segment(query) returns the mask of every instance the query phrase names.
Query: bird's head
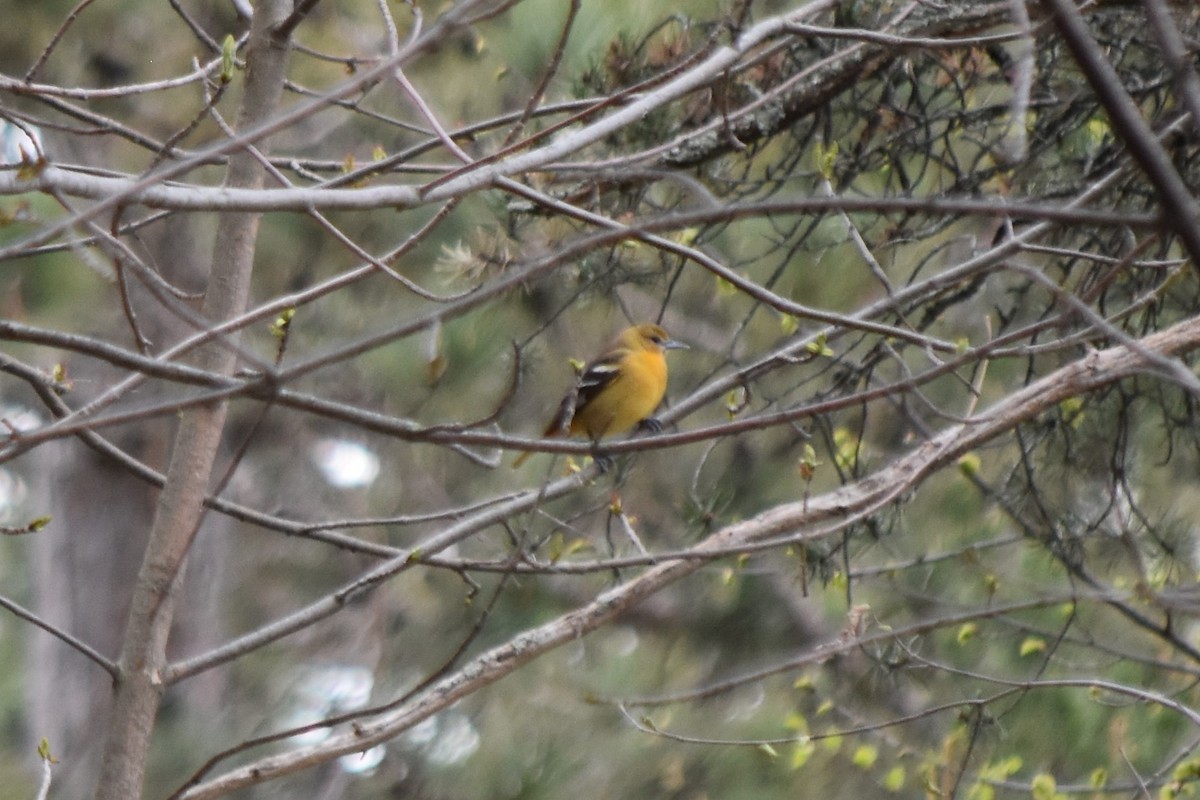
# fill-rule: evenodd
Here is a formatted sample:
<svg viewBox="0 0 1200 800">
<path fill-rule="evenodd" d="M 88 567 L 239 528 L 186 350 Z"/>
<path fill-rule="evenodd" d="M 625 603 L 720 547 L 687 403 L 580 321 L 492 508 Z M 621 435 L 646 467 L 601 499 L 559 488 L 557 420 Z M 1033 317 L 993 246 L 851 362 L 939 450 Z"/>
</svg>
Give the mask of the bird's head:
<svg viewBox="0 0 1200 800">
<path fill-rule="evenodd" d="M 640 348 L 652 348 L 661 350 L 680 349 L 688 349 L 689 345 L 672 339 L 664 328 L 659 325 L 651 323 L 647 323 L 632 327 L 621 337 L 628 344 L 634 345 Z"/>
</svg>

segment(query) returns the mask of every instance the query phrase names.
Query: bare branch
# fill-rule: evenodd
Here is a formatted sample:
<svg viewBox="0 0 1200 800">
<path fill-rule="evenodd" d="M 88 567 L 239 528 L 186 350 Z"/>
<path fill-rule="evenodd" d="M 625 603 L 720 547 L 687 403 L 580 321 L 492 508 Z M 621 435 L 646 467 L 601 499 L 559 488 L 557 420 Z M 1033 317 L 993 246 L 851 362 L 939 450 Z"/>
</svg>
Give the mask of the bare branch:
<svg viewBox="0 0 1200 800">
<path fill-rule="evenodd" d="M 871 476 L 805 502 L 788 503 L 713 534 L 693 549 L 698 554 L 769 540 L 794 532 L 819 530 L 825 537 L 842 529 L 844 521 L 869 513 L 909 490 L 926 475 L 1011 428 L 1054 407 L 1065 398 L 1106 386 L 1146 370 L 1151 365 L 1141 353 L 1124 346 L 1097 352 L 1053 372 L 960 424 L 952 427 Z M 185 800 L 208 800 L 262 780 L 278 777 L 387 741 L 436 712 L 502 678 L 533 659 L 598 628 L 656 592 L 699 569 L 704 560 L 681 560 L 656 566 L 607 591 L 588 604 L 519 635 L 481 655 L 403 707 L 317 745 L 259 759 L 197 785 L 179 795 Z M 1139 341 L 1143 351 L 1160 356 L 1173 356 L 1200 348 L 1200 320 L 1190 320 Z"/>
</svg>

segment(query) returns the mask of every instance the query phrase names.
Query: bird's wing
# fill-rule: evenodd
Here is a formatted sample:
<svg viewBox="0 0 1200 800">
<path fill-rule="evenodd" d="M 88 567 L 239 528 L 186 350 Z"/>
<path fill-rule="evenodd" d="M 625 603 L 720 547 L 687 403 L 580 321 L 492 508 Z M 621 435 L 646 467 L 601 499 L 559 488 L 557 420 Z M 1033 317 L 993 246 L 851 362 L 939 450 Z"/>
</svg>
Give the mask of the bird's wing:
<svg viewBox="0 0 1200 800">
<path fill-rule="evenodd" d="M 595 398 L 618 377 L 626 351 L 614 348 L 586 366 L 573 388 L 563 399 L 544 435 L 555 435 L 567 432 L 577 410 L 585 406 Z"/>
</svg>

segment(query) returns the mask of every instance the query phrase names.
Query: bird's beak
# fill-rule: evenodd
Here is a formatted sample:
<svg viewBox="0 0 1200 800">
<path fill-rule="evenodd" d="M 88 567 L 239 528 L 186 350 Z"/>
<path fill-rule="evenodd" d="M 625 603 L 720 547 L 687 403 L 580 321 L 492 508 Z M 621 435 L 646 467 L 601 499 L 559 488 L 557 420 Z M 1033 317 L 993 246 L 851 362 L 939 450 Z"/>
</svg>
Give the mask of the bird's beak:
<svg viewBox="0 0 1200 800">
<path fill-rule="evenodd" d="M 690 349 L 690 345 L 676 340 L 669 339 L 661 343 L 661 348 L 665 350 L 678 349 Z"/>
</svg>

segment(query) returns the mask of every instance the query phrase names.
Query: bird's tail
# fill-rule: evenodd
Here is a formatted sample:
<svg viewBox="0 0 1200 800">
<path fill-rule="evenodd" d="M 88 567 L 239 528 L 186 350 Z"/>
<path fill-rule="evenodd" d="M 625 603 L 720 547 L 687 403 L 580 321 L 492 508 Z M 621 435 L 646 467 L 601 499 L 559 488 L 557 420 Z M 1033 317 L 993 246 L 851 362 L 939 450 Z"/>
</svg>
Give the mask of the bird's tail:
<svg viewBox="0 0 1200 800">
<path fill-rule="evenodd" d="M 567 402 L 572 399 L 570 395 L 563 402 L 555 416 L 542 433 L 543 438 L 550 438 L 562 436 L 570 431 L 571 416 L 574 411 L 574 405 Z M 537 452 L 530 450 L 520 453 L 512 463 L 512 468 L 516 469 L 522 466 L 528 458 Z"/>
</svg>

